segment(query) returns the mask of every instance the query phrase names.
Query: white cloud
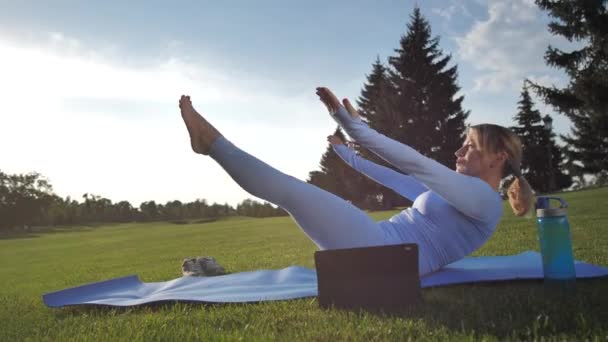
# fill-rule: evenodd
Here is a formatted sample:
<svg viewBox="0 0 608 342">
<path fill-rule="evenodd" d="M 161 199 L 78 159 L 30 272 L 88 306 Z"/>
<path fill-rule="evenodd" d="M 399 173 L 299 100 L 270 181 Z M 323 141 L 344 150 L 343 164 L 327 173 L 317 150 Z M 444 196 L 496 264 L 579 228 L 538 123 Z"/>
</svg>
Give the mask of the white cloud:
<svg viewBox="0 0 608 342">
<path fill-rule="evenodd" d="M 437 8 L 437 7 L 431 9 L 431 12 L 449 21 L 453 18 L 454 15 L 461 14 L 467 17 L 471 17 L 471 13 L 467 8 L 464 2 L 460 1 L 453 1 L 446 7 L 441 7 Z"/>
<path fill-rule="evenodd" d="M 304 94 L 274 95 L 281 85 L 265 80 L 257 80 L 251 75 L 235 75 L 215 67 L 213 63 L 186 57 L 171 57 L 152 66 L 136 68 L 113 62 L 102 52 L 87 47 L 85 43 L 58 33 L 53 33 L 41 44 L 24 46 L 0 36 L 0 76 L 0 93 L 3 99 L 0 103 L 0 155 L 2 171 L 12 173 L 37 171 L 48 177 L 59 195 L 77 197 L 86 192 L 102 195 L 114 200 L 128 199 L 134 206 L 145 200 L 167 201 L 172 199 L 189 200 L 202 197 L 212 201 L 233 203 L 250 196 L 243 191 L 212 161 L 194 155 L 189 149 L 189 141 L 177 108 L 177 100 L 182 92 L 190 93 L 196 106 L 228 137 L 238 145 L 285 172 L 303 179 L 317 164 L 326 145 L 324 138 L 332 129 L 333 123 L 324 113 L 313 92 Z"/>
<path fill-rule="evenodd" d="M 474 83 L 473 91 L 501 92 L 507 90 L 520 90 L 523 79 L 533 77 L 540 78 L 555 77 L 555 72 L 550 70 L 545 64 L 543 57 L 548 44 L 563 46 L 563 40 L 550 34 L 547 30 L 547 22 L 543 14 L 531 0 L 518 0 L 508 1 L 490 0 L 488 4 L 488 19 L 475 22 L 470 31 L 463 36 L 457 39 L 459 57 L 464 61 L 469 63 L 478 74 Z"/>
</svg>

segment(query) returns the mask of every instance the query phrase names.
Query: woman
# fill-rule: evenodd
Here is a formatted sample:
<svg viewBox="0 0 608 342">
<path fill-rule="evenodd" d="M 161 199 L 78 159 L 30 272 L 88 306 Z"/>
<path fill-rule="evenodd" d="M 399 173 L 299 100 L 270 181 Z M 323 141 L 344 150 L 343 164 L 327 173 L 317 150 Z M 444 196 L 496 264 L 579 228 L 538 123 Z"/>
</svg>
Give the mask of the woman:
<svg viewBox="0 0 608 342">
<path fill-rule="evenodd" d="M 456 153 L 457 159 L 455 171 L 421 155 L 410 147 L 380 134 L 367 126 L 346 98 L 342 104 L 328 88 L 317 88 L 317 94 L 335 119 L 352 138 L 408 175 L 404 175 L 362 159 L 334 139 L 334 148 L 347 163 L 359 171 L 414 201 L 414 205 L 387 220 L 375 222 L 364 212 L 343 199 L 317 187 L 280 172 L 238 148 L 225 138 L 194 109 L 188 96 L 182 96 L 179 103 L 182 116 L 190 135 L 192 149 L 197 153 L 208 155 L 218 162 L 243 189 L 255 196 L 275 204 L 286 210 L 320 249 L 331 249 L 411 243 L 419 244 L 419 270 L 421 275 L 432 272 L 475 251 L 491 236 L 502 214 L 502 201 L 498 191 L 500 180 L 512 172 L 517 178 L 509 190 L 510 202 L 517 215 L 526 214 L 532 202 L 532 191 L 520 172 L 521 144 L 517 136 L 503 127 L 492 125 L 482 125 L 471 128 L 463 145 Z"/>
</svg>

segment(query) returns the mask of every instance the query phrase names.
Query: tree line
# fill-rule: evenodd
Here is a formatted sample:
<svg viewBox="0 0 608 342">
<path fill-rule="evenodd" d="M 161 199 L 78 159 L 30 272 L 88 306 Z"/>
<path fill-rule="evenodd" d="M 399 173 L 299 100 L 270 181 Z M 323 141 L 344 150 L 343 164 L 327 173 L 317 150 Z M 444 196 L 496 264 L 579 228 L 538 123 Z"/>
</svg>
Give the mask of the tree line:
<svg viewBox="0 0 608 342">
<path fill-rule="evenodd" d="M 544 57 L 547 65 L 563 70 L 570 79 L 568 86 L 560 90 L 554 86 L 547 87 L 522 79 L 523 86 L 517 108 L 512 117 L 515 124 L 510 128 L 521 137 L 523 145 L 522 172 L 537 193 L 549 193 L 576 186 L 586 186 L 586 176 L 593 175 L 597 184 L 606 184 L 608 179 L 608 17 L 605 0 L 584 1 L 536 0 L 536 4 L 553 18 L 549 25 L 550 32 L 571 41 L 575 40 L 585 45 L 580 49 L 566 52 L 549 46 Z M 422 15 L 419 8 L 415 8 L 399 45 L 384 64 L 378 56 L 372 66 L 357 102 L 361 116 L 372 128 L 393 139 L 409 145 L 421 153 L 451 168 L 455 162 L 454 152 L 459 148 L 466 133 L 469 112 L 462 109 L 463 96 L 458 95 L 457 65 L 450 65 L 451 56 L 443 53 L 439 46 L 439 37 L 432 37 L 430 24 Z M 309 172 L 308 181 L 338 195 L 364 209 L 387 209 L 410 204 L 392 191 L 358 174 L 342 161 L 329 144 L 320 161 L 320 170 Z M 565 145 L 557 144 L 550 114 L 542 115 L 536 108 L 531 96 L 531 91 L 558 113 L 567 116 L 572 123 L 571 133 L 559 136 Z M 356 152 L 365 158 L 382 165 L 392 167 L 362 147 L 354 145 Z M 503 182 L 503 192 L 512 180 L 512 176 Z M 344 137 L 339 127 L 333 134 Z"/>
<path fill-rule="evenodd" d="M 0 170 L 0 230 L 26 229 L 30 227 L 103 223 L 166 221 L 177 223 L 185 223 L 191 221 L 207 221 L 216 219 L 220 217 L 237 215 L 253 217 L 287 216 L 286 212 L 268 203 L 260 202 L 250 199 L 243 200 L 235 208 L 227 204 L 209 203 L 204 199 L 198 199 L 194 201 L 185 203 L 177 200 L 169 201 L 163 204 L 152 201 L 145 201 L 135 208 L 129 201 L 120 201 L 115 203 L 108 199 L 98 195 L 85 193 L 80 201 L 69 197 L 63 198 L 54 193 L 50 182 L 39 173 L 17 174 L 6 174 Z"/>
</svg>

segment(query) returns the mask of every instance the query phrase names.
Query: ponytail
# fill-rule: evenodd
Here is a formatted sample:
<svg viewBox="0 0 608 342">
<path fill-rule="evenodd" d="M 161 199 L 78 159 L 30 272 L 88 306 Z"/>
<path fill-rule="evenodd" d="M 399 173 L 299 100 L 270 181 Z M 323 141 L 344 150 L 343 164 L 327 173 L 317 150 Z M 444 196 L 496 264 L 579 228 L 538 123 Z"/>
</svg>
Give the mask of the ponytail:
<svg viewBox="0 0 608 342">
<path fill-rule="evenodd" d="M 523 176 L 521 171 L 522 149 L 522 144 L 520 138 L 513 132 L 507 128 L 501 126 L 490 124 L 481 124 L 470 128 L 477 130 L 479 134 L 481 145 L 490 152 L 496 152 L 503 151 L 507 153 L 508 157 L 507 161 L 504 165 L 502 176 L 503 178 L 513 174 L 514 178 L 507 190 L 508 199 L 513 211 L 516 216 L 525 216 L 530 210 L 534 201 L 534 193 L 529 183 Z"/>
<path fill-rule="evenodd" d="M 534 195 L 531 187 L 527 180 L 520 174 L 519 176 L 515 176 L 515 178 L 509 186 L 507 192 L 509 202 L 513 211 L 516 216 L 523 216 L 529 212 L 533 204 L 534 200 Z"/>
</svg>

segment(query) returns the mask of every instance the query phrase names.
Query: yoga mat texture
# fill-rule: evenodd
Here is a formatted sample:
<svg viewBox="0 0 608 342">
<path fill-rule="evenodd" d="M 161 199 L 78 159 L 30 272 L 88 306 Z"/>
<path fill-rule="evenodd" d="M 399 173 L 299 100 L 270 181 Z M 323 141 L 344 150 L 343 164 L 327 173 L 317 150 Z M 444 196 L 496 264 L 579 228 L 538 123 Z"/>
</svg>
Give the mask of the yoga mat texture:
<svg viewBox="0 0 608 342">
<path fill-rule="evenodd" d="M 43 295 L 44 303 L 50 307 L 59 307 L 71 305 L 85 305 L 132 306 L 147 303 L 166 301 L 187 301 L 217 303 L 237 303 L 282 300 L 317 296 L 317 282 L 315 269 L 293 266 L 278 270 L 263 270 L 231 274 L 213 277 L 183 277 L 164 282 L 143 283 L 134 275 L 109 280 L 53 292 Z M 428 287 L 470 283 L 543 278 L 541 256 L 536 252 L 528 251 L 517 255 L 500 256 L 468 257 L 447 265 L 438 271 L 421 278 L 421 287 Z M 608 277 L 608 268 L 576 261 L 575 265 L 577 278 Z"/>
</svg>

